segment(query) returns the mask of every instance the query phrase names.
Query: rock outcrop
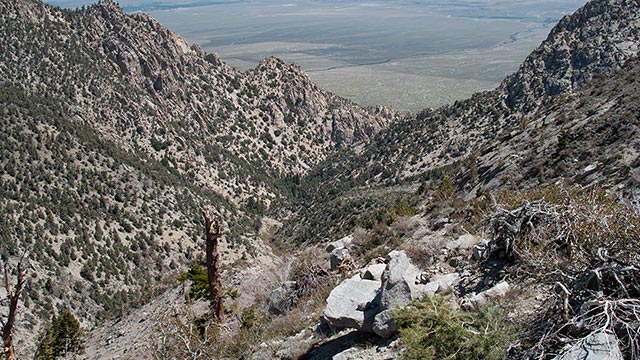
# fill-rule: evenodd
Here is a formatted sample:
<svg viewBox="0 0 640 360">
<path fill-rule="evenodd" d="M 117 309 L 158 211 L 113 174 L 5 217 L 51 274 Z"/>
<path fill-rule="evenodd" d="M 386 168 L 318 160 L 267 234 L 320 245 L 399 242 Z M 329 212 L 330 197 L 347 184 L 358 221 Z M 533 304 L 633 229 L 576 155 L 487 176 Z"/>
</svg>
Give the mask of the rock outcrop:
<svg viewBox="0 0 640 360">
<path fill-rule="evenodd" d="M 468 310 L 478 309 L 491 303 L 497 303 L 501 299 L 505 298 L 507 294 L 511 289 L 510 284 L 506 281 L 502 281 L 490 288 L 470 296 L 463 300 L 462 307 Z"/>
<path fill-rule="evenodd" d="M 291 309 L 295 302 L 296 288 L 296 282 L 292 281 L 286 281 L 279 287 L 275 289 L 269 294 L 268 301 L 268 308 L 271 313 L 276 314 L 281 314 Z"/>
<path fill-rule="evenodd" d="M 630 58 L 638 54 L 640 42 L 640 15 L 638 2 L 634 0 L 597 0 L 589 2 L 574 14 L 565 16 L 552 30 L 548 37 L 524 62 L 517 73 L 507 78 L 500 87 L 500 91 L 506 94 L 506 105 L 510 108 L 529 113 L 548 97 L 571 92 L 603 73 L 620 68 Z"/>
<path fill-rule="evenodd" d="M 327 304 L 322 314 L 322 319 L 333 328 L 337 329 L 350 328 L 368 332 L 372 331 L 374 317 L 379 312 L 380 296 L 380 285 L 379 281 L 362 279 L 358 273 L 351 278 L 343 281 L 341 284 L 334 288 L 327 299 Z"/>
<path fill-rule="evenodd" d="M 323 321 L 335 329 L 352 328 L 367 332 L 373 332 L 382 337 L 388 337 L 394 334 L 397 330 L 394 324 L 391 311 L 421 298 L 426 295 L 434 296 L 444 289 L 451 289 L 461 279 L 457 273 L 435 276 L 427 282 L 423 281 L 424 277 L 422 273 L 409 259 L 404 251 L 393 251 L 388 256 L 388 264 L 371 264 L 351 278 L 344 281 L 333 290 L 327 300 L 327 305 L 323 313 Z"/>
</svg>

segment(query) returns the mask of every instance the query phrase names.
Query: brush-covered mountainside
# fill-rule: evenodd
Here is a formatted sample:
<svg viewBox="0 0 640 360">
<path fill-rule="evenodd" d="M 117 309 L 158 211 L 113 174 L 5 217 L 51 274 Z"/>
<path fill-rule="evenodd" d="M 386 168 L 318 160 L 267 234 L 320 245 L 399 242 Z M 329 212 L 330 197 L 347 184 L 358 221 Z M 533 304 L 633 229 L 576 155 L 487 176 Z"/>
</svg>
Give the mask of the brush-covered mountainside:
<svg viewBox="0 0 640 360">
<path fill-rule="evenodd" d="M 486 182 L 506 164 L 486 155 L 488 151 L 512 144 L 511 140 L 515 135 L 532 129 L 531 124 L 545 124 L 545 129 L 554 128 L 549 131 L 537 131 L 545 142 L 529 144 L 530 154 L 518 162 L 525 175 L 531 159 L 542 161 L 553 149 L 544 151 L 555 138 L 555 134 L 591 121 L 594 114 L 590 114 L 587 119 L 570 117 L 579 115 L 570 103 L 565 107 L 560 121 L 543 120 L 552 110 L 562 108 L 558 100 L 596 79 L 607 76 L 638 55 L 640 40 L 640 2 L 621 0 L 590 1 L 573 14 L 564 17 L 551 31 L 547 39 L 528 56 L 517 72 L 507 77 L 495 90 L 476 94 L 470 98 L 435 110 L 427 109 L 412 118 L 396 122 L 376 136 L 366 147 L 339 153 L 340 161 L 332 159 L 316 168 L 302 183 L 310 185 L 302 190 L 305 195 L 305 203 L 299 216 L 284 228 L 283 238 L 299 241 L 321 241 L 329 232 L 346 233 L 353 227 L 337 221 L 330 226 L 315 221 L 332 211 L 335 218 L 342 218 L 351 207 L 371 208 L 376 201 L 369 195 L 365 201 L 361 196 L 353 196 L 354 189 L 383 195 L 417 187 L 421 180 L 428 180 L 462 167 L 474 172 L 473 186 L 477 185 L 478 157 L 486 162 L 478 166 Z M 632 165 L 636 156 L 624 152 L 631 137 L 613 134 L 608 137 L 614 142 L 606 156 L 624 153 L 624 166 Z M 580 164 L 601 161 L 599 150 L 577 147 L 585 152 L 580 157 Z M 603 107 L 597 110 L 585 99 L 582 109 L 589 108 L 606 124 L 609 115 Z M 556 169 L 546 170 L 558 177 L 575 175 L 564 173 L 566 160 Z M 502 160 L 512 163 L 515 156 L 525 156 L 517 146 L 518 154 L 504 152 L 512 158 Z M 555 162 L 547 162 L 547 166 L 556 166 Z M 619 181 L 626 181 L 625 177 L 617 177 Z M 549 180 L 541 178 L 541 184 Z M 612 111 L 621 111 L 617 106 Z M 606 179 L 607 184 L 615 179 Z"/>
<path fill-rule="evenodd" d="M 366 142 L 398 115 L 386 109 L 363 109 L 316 87 L 299 67 L 269 57 L 255 69 L 241 74 L 223 63 L 219 58 L 187 43 L 145 14 L 126 15 L 117 4 L 108 0 L 76 11 L 55 8 L 33 0 L 1 0 L 0 5 L 0 122 L 0 172 L 1 254 L 12 263 L 23 250 L 31 250 L 32 275 L 25 292 L 24 317 L 19 321 L 26 334 L 35 334 L 39 320 L 48 318 L 54 308 L 69 307 L 87 324 L 122 312 L 128 305 L 152 297 L 160 281 L 200 256 L 201 209 L 210 209 L 223 218 L 225 231 L 224 248 L 226 262 L 256 254 L 253 238 L 260 227 L 259 215 L 273 202 L 285 204 L 295 198 L 300 176 L 338 149 Z"/>
<path fill-rule="evenodd" d="M 34 0 L 0 0 L 0 215 L 0 255 L 11 279 L 20 255 L 27 251 L 28 272 L 13 338 L 20 356 L 34 352 L 34 339 L 44 321 L 68 308 L 90 332 L 82 358 L 306 359 L 473 358 L 553 359 L 605 337 L 610 358 L 635 359 L 640 352 L 639 267 L 640 95 L 640 1 L 594 0 L 555 25 L 548 37 L 499 88 L 435 110 L 429 109 L 407 118 L 385 108 L 365 109 L 316 87 L 299 67 L 268 57 L 251 71 L 238 72 L 196 45 L 191 46 L 145 14 L 126 14 L 111 0 L 77 10 L 58 9 Z M 203 208 L 221 218 L 225 324 L 213 323 L 205 300 L 192 297 L 206 290 L 206 271 L 197 266 L 203 255 Z M 46 359 L 50 348 L 40 348 L 38 355 Z"/>
<path fill-rule="evenodd" d="M 372 179 L 382 183 L 389 178 L 391 182 L 417 176 L 471 154 L 478 145 L 493 139 L 519 125 L 521 120 L 558 96 L 572 91 L 594 78 L 619 68 L 630 58 L 638 54 L 640 15 L 637 10 L 640 5 L 637 1 L 591 1 L 574 14 L 566 16 L 552 29 L 547 39 L 528 56 L 517 72 L 509 76 L 493 91 L 476 94 L 472 98 L 435 110 L 426 110 L 411 119 L 395 124 L 383 132 L 353 161 L 362 164 L 358 167 L 349 164 L 344 166 L 348 173 L 344 178 L 361 177 L 360 184 Z"/>
<path fill-rule="evenodd" d="M 477 172 L 476 182 L 483 188 L 496 189 L 507 187 L 521 189 L 565 181 L 585 187 L 598 185 L 618 193 L 638 207 L 640 198 L 640 139 L 638 135 L 640 123 L 640 85 L 637 80 L 640 73 L 640 61 L 637 56 L 628 60 L 621 68 L 598 77 L 572 93 L 553 99 L 550 103 L 524 119 L 521 125 L 494 142 L 488 144 L 479 151 L 473 165 Z"/>
<path fill-rule="evenodd" d="M 107 359 L 113 353 L 133 358 L 148 355 L 225 359 L 444 359 L 636 359 L 640 349 L 640 287 L 640 208 L 637 203 L 638 169 L 639 84 L 640 60 L 634 56 L 619 69 L 594 79 L 570 93 L 549 100 L 516 129 L 481 148 L 475 157 L 453 164 L 416 183 L 407 182 L 385 187 L 354 188 L 342 193 L 318 218 L 295 218 L 320 224 L 318 233 L 329 238 L 315 245 L 315 236 L 308 236 L 303 246 L 285 248 L 270 265 L 247 271 L 229 283 L 243 295 L 225 301 L 230 307 L 224 333 L 197 326 L 208 318 L 205 301 L 191 305 L 182 301 L 183 290 L 175 289 L 162 295 L 127 317 L 95 330 L 86 350 L 91 358 Z M 340 239 L 335 230 L 348 235 Z"/>
</svg>

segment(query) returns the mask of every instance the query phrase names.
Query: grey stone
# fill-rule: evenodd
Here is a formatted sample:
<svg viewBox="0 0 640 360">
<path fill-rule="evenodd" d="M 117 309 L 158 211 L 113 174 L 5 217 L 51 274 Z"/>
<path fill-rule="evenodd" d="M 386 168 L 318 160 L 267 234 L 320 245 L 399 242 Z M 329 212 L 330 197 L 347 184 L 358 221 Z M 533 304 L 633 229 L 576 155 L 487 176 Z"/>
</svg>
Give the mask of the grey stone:
<svg viewBox="0 0 640 360">
<path fill-rule="evenodd" d="M 359 350 L 356 348 L 349 348 L 335 355 L 330 359 L 335 360 L 353 360 L 357 358 Z"/>
<path fill-rule="evenodd" d="M 432 279 L 432 282 L 436 282 L 438 284 L 438 288 L 435 292 L 436 295 L 451 293 L 460 280 L 460 275 L 457 273 L 451 273 L 443 275 L 437 276 Z"/>
<path fill-rule="evenodd" d="M 327 301 L 327 305 L 322 316 L 324 322 L 334 328 L 352 328 L 368 332 L 374 332 L 380 336 L 387 337 L 397 332 L 391 316 L 391 310 L 406 305 L 410 302 L 421 298 L 426 294 L 433 296 L 438 292 L 449 291 L 461 280 L 459 274 L 455 273 L 431 277 L 427 283 L 421 282 L 421 272 L 410 260 L 404 251 L 393 251 L 388 256 L 388 264 L 377 264 L 369 265 L 362 273 L 344 281 L 332 291 Z M 382 272 L 381 281 L 379 276 Z"/>
<path fill-rule="evenodd" d="M 462 307 L 466 310 L 472 309 L 476 309 L 486 305 L 491 301 L 495 302 L 502 298 L 504 298 L 510 289 L 510 285 L 505 281 L 502 281 L 497 284 L 491 288 L 470 297 L 465 300 Z"/>
<path fill-rule="evenodd" d="M 436 231 L 439 230 L 443 229 L 446 225 L 450 223 L 450 219 L 447 217 L 442 217 L 444 218 L 440 218 L 435 221 L 432 226 L 432 230 Z"/>
<path fill-rule="evenodd" d="M 617 336 L 609 332 L 597 332 L 599 333 L 594 333 L 580 340 L 564 353 L 556 357 L 554 360 L 623 360 L 623 356 L 619 347 Z"/>
<path fill-rule="evenodd" d="M 392 336 L 398 331 L 396 326 L 390 310 L 384 310 L 376 315 L 374 319 L 373 332 L 379 336 L 384 338 L 388 338 Z"/>
<path fill-rule="evenodd" d="M 382 337 L 387 338 L 391 336 L 397 332 L 391 313 L 391 309 L 408 304 L 411 300 L 415 300 L 420 298 L 426 294 L 433 296 L 439 293 L 445 293 L 452 290 L 455 285 L 460 281 L 460 277 L 458 273 L 453 273 L 442 275 L 432 277 L 429 282 L 425 284 L 421 284 L 410 274 L 407 278 L 414 278 L 414 287 L 406 283 L 406 277 L 398 277 L 398 274 L 393 273 L 394 270 L 405 269 L 405 272 L 411 274 L 415 272 L 419 273 L 419 271 L 404 263 L 403 253 L 399 252 L 401 254 L 390 254 L 392 259 L 389 263 L 389 267 L 392 268 L 389 274 L 389 278 L 385 278 L 387 282 L 383 285 L 382 302 L 383 306 L 382 311 L 374 317 L 373 332 Z M 389 290 L 385 295 L 390 279 L 401 279 L 397 283 L 393 290 Z M 402 294 L 400 292 L 404 289 L 409 289 L 406 293 Z M 391 291 L 396 291 L 392 295 Z"/>
<path fill-rule="evenodd" d="M 279 314 L 283 313 L 287 311 L 293 306 L 293 302 L 295 293 L 296 282 L 292 281 L 286 281 L 282 285 L 271 292 L 268 298 L 268 308 L 270 312 L 275 314 Z"/>
<path fill-rule="evenodd" d="M 473 259 L 477 261 L 480 261 L 484 259 L 488 250 L 488 242 L 485 238 L 473 247 Z"/>
<path fill-rule="evenodd" d="M 432 277 L 431 281 L 428 282 L 420 287 L 420 296 L 417 297 L 411 300 L 416 300 L 421 298 L 425 295 L 432 296 L 434 296 L 439 289 L 440 287 L 440 282 Z"/>
<path fill-rule="evenodd" d="M 349 253 L 348 249 L 344 248 L 336 248 L 331 252 L 330 259 L 330 266 L 331 270 L 337 270 L 339 265 L 340 265 L 345 257 Z"/>
<path fill-rule="evenodd" d="M 420 283 L 419 279 L 421 272 L 416 266 L 412 264 L 404 251 L 394 251 L 388 254 L 389 261 L 382 277 L 382 296 L 381 300 L 382 306 L 386 309 L 394 308 L 396 306 L 403 306 L 407 304 L 411 301 L 420 298 L 427 290 L 424 285 Z"/>
<path fill-rule="evenodd" d="M 459 274 L 455 273 L 430 277 L 428 282 L 423 281 L 422 273 L 416 266 L 412 264 L 404 251 L 393 251 L 388 255 L 390 259 L 386 269 L 382 277 L 382 292 L 381 303 L 384 309 L 392 309 L 398 306 L 403 306 L 414 300 L 420 299 L 425 295 L 433 296 L 441 289 L 449 289 L 454 287 L 460 279 Z"/>
<path fill-rule="evenodd" d="M 472 249 L 475 245 L 479 243 L 480 239 L 474 235 L 468 234 L 464 234 L 459 237 L 455 240 L 447 243 L 446 247 L 451 250 L 467 250 Z"/>
<path fill-rule="evenodd" d="M 330 243 L 327 245 L 326 250 L 329 253 L 333 252 L 335 249 L 344 248 L 348 248 L 353 242 L 353 237 L 354 236 L 350 235 L 343 238 Z"/>
<path fill-rule="evenodd" d="M 372 331 L 374 316 L 380 311 L 379 304 L 379 299 L 380 281 L 374 281 L 361 279 L 359 273 L 351 278 L 344 280 L 342 283 L 332 290 L 327 300 L 327 305 L 323 312 L 322 317 L 323 321 L 335 329 L 352 328 L 368 332 Z M 367 309 L 358 311 L 358 307 Z"/>
<path fill-rule="evenodd" d="M 214 52 L 210 53 L 205 56 L 205 60 L 216 67 L 218 67 L 222 66 L 222 62 L 218 54 Z"/>
<path fill-rule="evenodd" d="M 364 269 L 361 273 L 361 277 L 364 279 L 369 280 L 375 280 L 380 281 L 385 270 L 387 266 L 386 264 L 372 264 L 374 265 L 370 265 Z"/>
</svg>

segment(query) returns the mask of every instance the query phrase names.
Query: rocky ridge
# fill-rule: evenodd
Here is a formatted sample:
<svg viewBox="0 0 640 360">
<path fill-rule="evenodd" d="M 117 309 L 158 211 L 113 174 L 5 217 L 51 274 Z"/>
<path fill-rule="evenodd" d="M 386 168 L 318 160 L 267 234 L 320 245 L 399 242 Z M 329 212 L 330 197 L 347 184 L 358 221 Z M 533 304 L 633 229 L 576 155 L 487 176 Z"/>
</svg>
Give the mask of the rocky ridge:
<svg viewBox="0 0 640 360">
<path fill-rule="evenodd" d="M 437 178 L 456 169 L 465 168 L 458 182 L 460 186 L 467 186 L 472 177 L 472 187 L 477 185 L 477 159 L 486 154 L 487 149 L 499 149 L 510 146 L 513 135 L 530 129 L 529 124 L 568 94 L 578 91 L 582 86 L 623 67 L 626 62 L 637 56 L 640 30 L 640 5 L 637 1 L 615 0 L 597 0 L 588 3 L 573 14 L 567 16 L 554 27 L 546 40 L 528 56 L 518 72 L 506 78 L 496 90 L 477 94 L 466 100 L 434 110 L 428 109 L 411 119 L 397 122 L 376 136 L 372 142 L 356 153 L 339 154 L 340 161 L 331 160 L 314 169 L 304 182 L 310 186 L 303 190 L 305 203 L 300 213 L 283 232 L 283 237 L 295 238 L 301 233 L 307 242 L 312 235 L 319 242 L 326 233 L 319 230 L 311 220 L 321 214 L 348 206 L 356 206 L 351 195 L 354 191 L 386 193 L 399 184 L 414 184 L 419 181 Z M 494 162 L 482 166 L 484 181 L 493 174 L 491 170 L 504 164 Z M 317 191 L 319 182 L 324 184 L 323 191 Z M 534 151 L 530 156 L 539 159 L 539 153 Z M 342 225 L 338 224 L 331 229 L 340 231 Z M 564 127 L 555 125 L 556 133 Z M 626 143 L 629 138 L 622 138 L 620 143 Z M 573 113 L 569 106 L 565 113 Z"/>
<path fill-rule="evenodd" d="M 478 172 L 478 188 L 495 189 L 507 187 L 524 188 L 565 181 L 587 187 L 597 184 L 622 195 L 633 206 L 638 209 L 640 177 L 640 146 L 637 135 L 640 119 L 637 78 L 640 73 L 640 61 L 637 57 L 631 59 L 619 70 L 594 80 L 572 94 L 557 99 L 530 116 L 525 127 L 515 129 L 500 142 L 486 146 L 479 154 L 475 166 Z"/>
<path fill-rule="evenodd" d="M 82 10 L 62 10 L 31 1 L 2 1 L 2 9 L 3 53 L 7 55 L 1 67 L 0 79 L 5 83 L 28 84 L 27 92 L 37 94 L 60 95 L 69 106 L 74 120 L 97 129 L 102 137 L 115 142 L 125 151 L 144 153 L 157 160 L 164 160 L 182 176 L 189 177 L 197 184 L 215 190 L 238 204 L 257 193 L 267 202 L 282 194 L 268 186 L 246 167 L 259 168 L 259 173 L 275 177 L 301 175 L 339 146 L 351 146 L 368 140 L 397 115 L 386 109 L 367 110 L 323 91 L 313 84 L 300 68 L 274 58 L 266 59 L 254 70 L 244 74 L 227 66 L 214 54 L 206 54 L 196 45 L 190 47 L 183 39 L 172 33 L 146 14 L 127 15 L 116 3 L 106 1 Z M 216 161 L 220 164 L 215 168 L 206 165 Z"/>
<path fill-rule="evenodd" d="M 436 169 L 469 156 L 485 143 L 493 140 L 519 126 L 521 121 L 561 94 L 569 93 L 602 74 L 621 68 L 626 61 L 638 54 L 640 19 L 640 4 L 636 1 L 620 0 L 600 0 L 589 2 L 573 14 L 565 16 L 552 30 L 547 39 L 529 55 L 517 72 L 506 78 L 496 90 L 477 94 L 466 100 L 434 110 L 428 108 L 414 118 L 398 122 L 377 136 L 373 142 L 358 155 L 353 157 L 353 162 L 367 166 L 337 165 L 333 162 L 320 169 L 319 173 L 336 173 L 334 182 L 351 181 L 356 185 L 393 183 L 401 179 L 416 179 Z"/>
</svg>

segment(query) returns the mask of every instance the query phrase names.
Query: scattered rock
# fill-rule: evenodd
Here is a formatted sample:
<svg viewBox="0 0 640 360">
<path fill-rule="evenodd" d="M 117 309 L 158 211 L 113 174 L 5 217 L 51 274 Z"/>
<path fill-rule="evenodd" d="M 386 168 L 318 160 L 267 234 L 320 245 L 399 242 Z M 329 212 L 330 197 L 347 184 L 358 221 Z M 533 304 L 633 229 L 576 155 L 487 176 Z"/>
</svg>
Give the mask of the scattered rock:
<svg viewBox="0 0 640 360">
<path fill-rule="evenodd" d="M 599 333 L 594 333 L 582 339 L 575 344 L 563 354 L 555 358 L 554 360 L 622 360 L 623 356 L 619 347 L 617 338 L 614 334 L 607 332 L 597 332 Z"/>
<path fill-rule="evenodd" d="M 268 308 L 271 313 L 276 314 L 280 314 L 285 312 L 289 310 L 292 306 L 294 302 L 295 290 L 296 286 L 296 282 L 292 281 L 285 281 L 282 285 L 271 292 L 268 298 Z"/>
<path fill-rule="evenodd" d="M 370 265 L 364 269 L 361 273 L 362 280 L 363 279 L 370 280 L 374 280 L 381 281 L 382 277 L 383 274 L 387 266 L 386 264 L 372 264 L 374 265 Z"/>
<path fill-rule="evenodd" d="M 326 250 L 329 253 L 333 252 L 336 249 L 343 248 L 347 248 L 352 245 L 353 241 L 353 237 L 354 236 L 350 235 L 343 238 L 330 243 L 327 245 Z"/>
<path fill-rule="evenodd" d="M 494 302 L 500 299 L 505 297 L 510 290 L 510 285 L 506 281 L 502 281 L 497 284 L 491 288 L 468 298 L 462 303 L 462 308 L 466 310 L 477 309 L 489 303 L 490 300 Z"/>
<path fill-rule="evenodd" d="M 384 338 L 388 338 L 397 332 L 397 328 L 395 324 L 394 320 L 391 314 L 391 310 L 387 309 L 377 314 L 374 319 L 373 332 L 377 335 Z"/>
<path fill-rule="evenodd" d="M 388 256 L 388 264 L 373 264 L 364 269 L 360 274 L 344 281 L 332 291 L 328 299 L 323 315 L 324 322 L 333 328 L 354 328 L 362 331 L 373 332 L 382 337 L 391 337 L 397 330 L 392 319 L 391 310 L 406 305 L 410 302 L 421 298 L 426 294 L 430 296 L 452 292 L 454 288 L 460 280 L 460 275 L 456 273 L 434 276 L 429 276 L 418 269 L 410 260 L 404 251 L 393 251 Z M 337 253 L 345 249 L 335 249 L 331 254 Z"/>
<path fill-rule="evenodd" d="M 327 300 L 327 305 L 322 315 L 323 322 L 327 323 L 331 327 L 335 329 L 352 328 L 364 331 L 371 332 L 373 324 L 374 316 L 379 312 L 380 282 L 376 281 L 361 279 L 359 273 L 351 278 L 344 281 L 332 290 Z M 362 304 L 369 304 L 364 311 L 357 308 L 362 308 Z"/>
<path fill-rule="evenodd" d="M 331 252 L 330 259 L 330 269 L 333 270 L 337 270 L 339 266 L 348 254 L 349 253 L 348 249 L 344 248 L 336 248 Z"/>
</svg>

